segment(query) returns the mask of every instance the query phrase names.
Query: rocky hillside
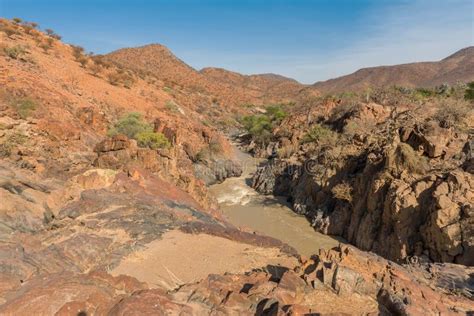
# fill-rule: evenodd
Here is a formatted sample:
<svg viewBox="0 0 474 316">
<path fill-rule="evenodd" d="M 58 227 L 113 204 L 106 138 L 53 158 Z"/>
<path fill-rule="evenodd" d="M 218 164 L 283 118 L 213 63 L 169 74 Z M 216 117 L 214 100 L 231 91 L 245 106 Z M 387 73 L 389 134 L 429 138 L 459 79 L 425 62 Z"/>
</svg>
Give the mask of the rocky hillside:
<svg viewBox="0 0 474 316">
<path fill-rule="evenodd" d="M 35 23 L 0 19 L 0 315 L 134 315 L 281 314 L 298 315 L 311 313 L 392 314 L 442 313 L 463 315 L 472 309 L 472 268 L 449 263 L 437 264 L 422 259 L 403 266 L 347 246 L 321 252 L 310 259 L 301 258 L 292 248 L 278 240 L 232 225 L 224 218 L 206 186 L 241 173 L 241 167 L 234 159 L 229 142 L 216 127 L 219 121 L 230 118 L 233 103 L 222 100 L 232 91 L 214 95 L 214 79 L 209 79 L 209 91 L 199 90 L 205 75 L 185 66 L 166 68 L 160 60 L 150 59 L 151 65 L 134 60 L 140 67 L 85 53 L 81 47 L 64 44 L 54 31 L 41 32 Z M 355 167 L 342 175 L 351 181 L 372 181 L 353 196 L 367 197 L 366 187 L 377 199 L 365 223 L 359 227 L 388 223 L 384 230 L 394 246 L 399 236 L 409 239 L 393 251 L 394 256 L 417 253 L 418 249 L 434 260 L 470 264 L 472 256 L 472 178 L 472 156 L 465 130 L 453 128 L 451 116 L 447 116 L 438 127 L 421 126 L 414 116 L 395 113 L 408 122 L 404 132 L 395 133 L 393 121 L 385 119 L 387 109 L 381 105 L 369 105 L 331 122 L 335 131 L 349 121 L 366 116 L 384 123 L 378 128 L 398 137 L 395 152 L 383 138 L 365 142 L 366 133 L 354 137 L 352 144 L 344 144 L 350 154 L 339 159 L 326 158 L 342 165 L 351 160 Z M 277 106 L 272 108 L 275 117 L 285 122 L 279 128 L 291 128 L 295 136 L 286 141 L 276 129 L 270 150 L 299 139 L 305 120 L 313 122 L 314 114 L 302 105 L 294 104 L 294 116 L 284 118 Z M 327 189 L 309 177 L 291 180 L 291 194 L 311 219 L 313 198 L 326 197 Z M 238 100 L 254 85 L 258 86 L 258 100 L 281 84 L 289 86 L 288 91 L 297 91 L 298 83 L 272 75 L 239 78 L 241 87 L 229 100 Z M 331 214 L 347 214 L 354 209 L 343 193 L 337 199 L 317 200 L 322 205 L 337 205 L 339 211 L 315 216 L 315 227 L 323 230 L 338 222 Z M 407 146 L 433 158 L 426 178 L 404 170 Z M 425 236 L 414 233 L 411 226 L 397 226 L 399 213 L 403 214 L 403 225 L 413 207 L 428 217 L 426 230 L 427 241 L 420 246 L 417 242 Z M 304 149 L 284 154 L 296 166 L 305 154 L 314 152 Z M 156 50 L 166 57 L 165 63 L 179 62 L 163 47 L 149 46 L 151 56 Z M 387 220 L 379 220 L 380 199 L 395 201 L 394 205 L 387 202 Z M 314 185 L 315 190 L 302 194 L 295 184 Z M 170 77 L 165 78 L 141 68 L 166 70 Z M 417 194 L 431 202 L 429 210 L 422 208 Z M 377 188 L 394 188 L 387 199 Z M 368 247 L 362 242 L 361 249 L 372 249 L 392 258 L 375 247 Z M 468 110 L 454 117 L 469 120 Z M 275 190 L 265 178 L 267 191 Z M 253 150 L 268 149 L 258 143 Z M 344 217 L 346 226 L 357 227 Z M 276 183 L 281 174 L 272 171 Z M 181 83 L 172 83 L 170 78 L 180 78 Z"/>
<path fill-rule="evenodd" d="M 440 61 L 432 62 L 420 62 L 391 66 L 381 66 L 361 69 L 352 74 L 321 82 L 318 82 L 312 86 L 324 93 L 337 93 L 351 91 L 361 91 L 368 88 L 381 87 L 401 86 L 410 88 L 419 87 L 430 88 L 444 84 L 454 84 L 460 81 L 466 83 L 474 80 L 474 47 L 469 47 L 463 49 L 448 57 Z"/>
<path fill-rule="evenodd" d="M 212 99 L 212 102 L 220 104 L 232 111 L 236 110 L 242 112 L 243 105 L 254 104 L 261 105 L 269 103 L 280 102 L 284 103 L 319 94 L 316 89 L 301 84 L 292 79 L 270 74 L 247 76 L 217 68 L 206 68 L 200 71 L 195 70 L 173 55 L 166 47 L 156 44 L 141 47 L 121 49 L 104 56 L 108 60 L 118 65 L 138 72 L 149 73 L 162 80 L 171 88 L 186 89 L 189 97 L 193 97 L 205 95 Z"/>
<path fill-rule="evenodd" d="M 304 214 L 317 230 L 327 234 L 341 236 L 361 249 L 375 252 L 393 261 L 403 262 L 407 260 L 447 262 L 453 262 L 470 266 L 474 265 L 473 203 L 474 199 L 473 136 L 474 106 L 457 95 L 439 95 L 421 99 L 403 90 L 390 96 L 391 102 L 376 103 L 372 101 L 353 99 L 325 99 L 316 107 L 303 107 L 296 109 L 273 130 L 272 141 L 263 144 L 256 141 L 248 146 L 258 154 L 275 157 L 254 176 L 253 186 L 262 193 L 289 196 L 296 212 Z"/>
</svg>

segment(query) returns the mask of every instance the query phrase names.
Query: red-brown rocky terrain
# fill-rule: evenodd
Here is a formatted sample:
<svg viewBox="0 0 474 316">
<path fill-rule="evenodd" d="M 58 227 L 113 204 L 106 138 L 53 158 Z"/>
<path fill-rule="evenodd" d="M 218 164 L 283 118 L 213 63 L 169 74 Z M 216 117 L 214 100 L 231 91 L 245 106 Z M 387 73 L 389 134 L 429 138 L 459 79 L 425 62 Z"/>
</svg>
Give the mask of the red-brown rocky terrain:
<svg viewBox="0 0 474 316">
<path fill-rule="evenodd" d="M 370 103 L 344 118 L 331 121 L 335 129 L 355 120 L 377 122 L 376 141 L 366 140 L 367 133 L 354 133 L 352 144 L 343 144 L 348 151 L 337 159 L 322 155 L 321 165 L 339 162 L 354 185 L 363 204 L 354 209 L 351 201 L 326 197 L 336 182 L 322 177 L 331 184 L 326 187 L 307 177 L 290 181 L 285 185 L 301 184 L 307 191 L 290 189 L 300 212 L 305 206 L 317 229 L 342 236 L 362 249 L 380 253 L 388 259 L 346 245 L 323 251 L 309 259 L 300 257 L 295 250 L 280 241 L 230 224 L 223 216 L 206 186 L 242 173 L 232 154 L 231 146 L 220 130 L 223 121 L 235 118 L 235 112 L 247 114 L 255 111 L 249 104 L 296 102 L 291 115 L 276 129 L 270 147 L 253 144 L 254 151 L 297 145 L 307 121 L 332 112 L 338 101 L 329 102 L 322 107 L 312 107 L 307 103 L 318 95 L 316 90 L 276 75 L 245 76 L 218 69 L 194 70 L 175 58 L 165 47 L 155 45 L 118 51 L 106 56 L 89 56 L 77 47 L 62 43 L 55 34 L 48 35 L 27 24 L 0 19 L 0 315 L 214 315 L 415 314 L 464 314 L 474 310 L 472 276 L 472 243 L 472 155 L 466 132 L 450 126 L 425 126 L 399 108 L 400 113 L 387 106 Z M 397 150 L 403 142 L 429 157 L 432 168 L 418 176 L 406 171 Z M 313 204 L 335 206 L 343 221 L 328 213 L 312 217 Z M 308 144 L 285 156 L 297 165 L 315 146 Z M 413 232 L 422 216 L 426 221 L 420 234 Z M 361 239 L 360 243 L 346 235 L 347 228 Z M 411 257 L 409 264 L 389 261 Z M 364 224 L 356 225 L 347 217 L 352 215 Z M 275 188 L 264 178 L 267 192 Z M 137 126 L 144 130 L 124 135 Z M 386 252 L 380 250 L 384 239 Z"/>
<path fill-rule="evenodd" d="M 302 107 L 292 113 L 273 130 L 273 139 L 264 147 L 252 143 L 250 147 L 262 156 L 276 153 L 267 165 L 261 168 L 254 177 L 253 186 L 263 193 L 290 196 L 295 211 L 306 216 L 317 230 L 327 234 L 341 236 L 361 249 L 375 252 L 391 260 L 398 261 L 416 260 L 444 262 L 453 262 L 470 266 L 474 265 L 473 207 L 474 203 L 473 148 L 474 108 L 473 104 L 455 96 L 437 96 L 415 101 L 403 94 L 392 95 L 391 102 L 379 100 L 382 104 L 354 99 L 323 99 L 319 107 Z"/>
<path fill-rule="evenodd" d="M 383 66 L 360 69 L 352 74 L 316 83 L 312 86 L 324 93 L 334 93 L 352 91 L 361 91 L 369 88 L 399 86 L 412 88 L 417 87 L 431 88 L 437 86 L 445 84 L 453 85 L 459 81 L 464 82 L 474 81 L 474 47 L 467 47 L 439 61 L 431 62 L 420 62 L 390 66 Z"/>
<path fill-rule="evenodd" d="M 246 106 L 253 104 L 262 105 L 270 103 L 293 102 L 299 99 L 320 95 L 316 89 L 299 83 L 295 80 L 272 74 L 252 75 L 248 76 L 217 68 L 205 68 L 200 71 L 195 70 L 176 57 L 164 46 L 157 44 L 153 44 L 141 47 L 120 49 L 103 57 L 108 60 L 123 67 L 137 71 L 151 74 L 163 81 L 171 88 L 176 87 L 186 90 L 189 94 L 193 94 L 193 103 L 197 103 L 200 97 L 202 103 L 203 96 L 210 96 L 212 102 L 223 105 L 222 111 L 242 113 Z M 202 109 L 203 113 L 210 109 Z"/>
</svg>

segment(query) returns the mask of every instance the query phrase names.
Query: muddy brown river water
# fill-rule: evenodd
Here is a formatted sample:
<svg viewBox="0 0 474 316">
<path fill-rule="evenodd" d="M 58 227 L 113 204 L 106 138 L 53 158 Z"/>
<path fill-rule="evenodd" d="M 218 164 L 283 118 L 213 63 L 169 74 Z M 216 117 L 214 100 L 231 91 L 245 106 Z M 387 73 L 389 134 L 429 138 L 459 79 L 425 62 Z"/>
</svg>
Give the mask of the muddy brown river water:
<svg viewBox="0 0 474 316">
<path fill-rule="evenodd" d="M 319 249 L 327 249 L 338 245 L 339 241 L 329 236 L 316 232 L 305 218 L 293 212 L 288 204 L 283 197 L 267 196 L 260 194 L 250 187 L 251 179 L 259 164 L 262 160 L 254 158 L 252 156 L 234 148 L 236 155 L 243 167 L 243 174 L 239 177 L 226 179 L 223 183 L 217 184 L 210 187 L 211 193 L 216 197 L 223 212 L 230 222 L 236 226 L 249 228 L 262 234 L 276 238 L 286 243 L 294 248 L 302 255 L 309 256 L 313 254 L 317 254 Z"/>
</svg>

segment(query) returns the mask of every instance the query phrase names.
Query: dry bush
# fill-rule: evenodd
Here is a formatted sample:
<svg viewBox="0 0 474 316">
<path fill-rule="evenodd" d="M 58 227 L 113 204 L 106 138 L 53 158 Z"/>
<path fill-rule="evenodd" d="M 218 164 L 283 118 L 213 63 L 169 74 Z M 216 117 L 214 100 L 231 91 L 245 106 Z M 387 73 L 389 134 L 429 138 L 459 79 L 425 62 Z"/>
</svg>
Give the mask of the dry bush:
<svg viewBox="0 0 474 316">
<path fill-rule="evenodd" d="M 23 56 L 26 55 L 27 51 L 27 49 L 25 46 L 19 45 L 15 45 L 17 46 L 9 47 L 4 47 L 3 49 L 3 53 L 7 56 L 13 59 L 22 59 Z"/>
<path fill-rule="evenodd" d="M 96 64 L 104 68 L 108 68 L 112 67 L 112 64 L 104 59 L 103 56 L 96 55 L 91 57 L 95 64 Z"/>
<path fill-rule="evenodd" d="M 344 200 L 350 203 L 351 203 L 353 199 L 352 192 L 353 190 L 351 185 L 346 182 L 342 182 L 334 186 L 331 190 L 332 193 L 335 198 L 340 200 Z"/>
<path fill-rule="evenodd" d="M 422 174 L 426 173 L 429 169 L 429 165 L 427 159 L 416 152 L 414 150 L 411 146 L 405 143 L 400 143 L 392 154 L 389 154 L 387 158 L 387 164 L 388 168 L 400 173 L 405 170 L 413 174 Z"/>
<path fill-rule="evenodd" d="M 76 61 L 79 62 L 82 68 L 86 68 L 87 65 L 89 61 L 89 58 L 86 56 L 82 56 L 78 58 L 77 57 Z"/>
<path fill-rule="evenodd" d="M 89 68 L 94 76 L 98 76 L 98 75 L 102 70 L 102 66 L 98 64 L 95 62 L 93 62 L 91 66 Z"/>
<path fill-rule="evenodd" d="M 43 42 L 39 44 L 39 46 L 42 50 L 43 48 L 44 53 L 48 53 L 51 48 L 52 48 L 51 44 L 50 44 L 47 42 Z"/>
<path fill-rule="evenodd" d="M 287 144 L 277 149 L 277 153 L 278 157 L 279 158 L 283 159 L 288 158 L 295 153 L 296 149 L 294 145 L 290 144 Z"/>
<path fill-rule="evenodd" d="M 82 56 L 83 58 L 84 52 L 84 48 L 80 47 L 82 46 L 71 45 L 71 47 L 73 51 L 73 55 L 76 60 L 79 60 Z"/>
<path fill-rule="evenodd" d="M 0 27 L 0 31 L 4 32 L 9 38 L 13 38 L 13 36 L 19 34 L 20 32 L 14 27 L 7 24 L 1 24 Z"/>
<path fill-rule="evenodd" d="M 302 139 L 302 143 L 308 143 L 315 142 L 320 145 L 332 145 L 336 143 L 338 138 L 337 134 L 328 128 L 319 124 L 315 124 L 309 129 Z"/>
<path fill-rule="evenodd" d="M 216 138 L 212 138 L 209 143 L 209 149 L 211 154 L 219 154 L 223 152 L 223 148 L 221 142 Z"/>
<path fill-rule="evenodd" d="M 134 80 L 133 76 L 129 73 L 124 72 L 119 70 L 120 71 L 109 73 L 107 76 L 109 83 L 116 86 L 121 85 L 122 85 L 127 88 L 131 88 L 134 82 Z"/>
<path fill-rule="evenodd" d="M 463 123 L 469 112 L 473 110 L 473 105 L 461 100 L 450 100 L 452 101 L 445 100 L 438 109 L 434 117 L 441 127 L 446 128 L 450 128 L 452 127 L 457 128 L 462 127 Z"/>
<path fill-rule="evenodd" d="M 0 141 L 0 157 L 7 157 L 11 155 L 14 149 L 26 143 L 28 138 L 27 136 L 19 133 L 14 133 L 5 137 L 4 140 Z"/>
<path fill-rule="evenodd" d="M 116 72 L 111 72 L 113 73 L 109 73 L 107 76 L 109 83 L 116 86 L 120 84 L 121 75 Z"/>
<path fill-rule="evenodd" d="M 19 116 L 23 119 L 25 119 L 32 115 L 32 113 L 36 110 L 38 106 L 36 101 L 30 98 L 19 98 L 17 99 L 11 100 L 10 104 L 13 109 L 15 109 Z"/>
</svg>

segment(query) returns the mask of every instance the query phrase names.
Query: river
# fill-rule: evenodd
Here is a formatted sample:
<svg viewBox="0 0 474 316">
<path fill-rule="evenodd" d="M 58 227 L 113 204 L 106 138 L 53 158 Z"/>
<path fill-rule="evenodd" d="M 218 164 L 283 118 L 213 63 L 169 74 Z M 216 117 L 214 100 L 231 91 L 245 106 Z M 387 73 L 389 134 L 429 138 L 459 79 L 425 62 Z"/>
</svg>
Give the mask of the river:
<svg viewBox="0 0 474 316">
<path fill-rule="evenodd" d="M 252 176 L 259 164 L 263 160 L 254 158 L 250 155 L 241 151 L 234 147 L 236 157 L 238 158 L 243 167 L 243 172 L 240 177 L 230 178 L 219 184 L 214 185 L 210 187 L 210 191 L 218 200 L 220 207 L 224 214 L 231 223 L 240 227 L 246 227 L 259 233 L 276 238 L 286 243 L 296 249 L 301 255 L 308 256 L 313 254 L 317 254 L 319 249 L 327 249 L 338 245 L 339 241 L 329 236 L 316 232 L 305 218 L 295 213 L 291 210 L 290 206 L 283 197 L 266 196 L 259 193 L 250 186 Z"/>
</svg>

